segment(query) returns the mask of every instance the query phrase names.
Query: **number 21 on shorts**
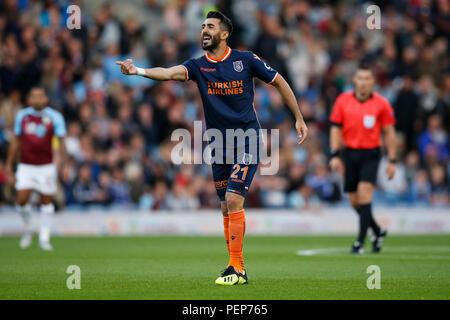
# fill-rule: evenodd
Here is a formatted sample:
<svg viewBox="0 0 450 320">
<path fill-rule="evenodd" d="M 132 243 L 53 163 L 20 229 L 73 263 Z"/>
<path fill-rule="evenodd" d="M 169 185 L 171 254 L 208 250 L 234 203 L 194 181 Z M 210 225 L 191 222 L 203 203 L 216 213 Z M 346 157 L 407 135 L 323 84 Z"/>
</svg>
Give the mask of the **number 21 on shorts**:
<svg viewBox="0 0 450 320">
<path fill-rule="evenodd" d="M 242 167 L 238 164 L 234 164 L 233 167 L 233 171 L 230 177 L 230 178 L 234 179 L 238 179 L 245 181 L 248 169 L 248 166 L 244 166 Z M 241 174 L 241 177 L 239 178 L 239 174 Z"/>
</svg>

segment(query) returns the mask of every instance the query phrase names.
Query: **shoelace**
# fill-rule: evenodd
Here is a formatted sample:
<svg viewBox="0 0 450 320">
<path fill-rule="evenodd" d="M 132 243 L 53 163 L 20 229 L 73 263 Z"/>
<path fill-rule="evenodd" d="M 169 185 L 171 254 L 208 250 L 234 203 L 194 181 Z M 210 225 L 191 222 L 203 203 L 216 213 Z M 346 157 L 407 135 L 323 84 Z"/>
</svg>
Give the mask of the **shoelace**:
<svg viewBox="0 0 450 320">
<path fill-rule="evenodd" d="M 227 275 L 227 273 L 231 272 L 230 267 L 233 268 L 230 266 L 228 267 L 227 268 L 223 270 L 221 275 L 222 277 L 226 275 Z"/>
</svg>

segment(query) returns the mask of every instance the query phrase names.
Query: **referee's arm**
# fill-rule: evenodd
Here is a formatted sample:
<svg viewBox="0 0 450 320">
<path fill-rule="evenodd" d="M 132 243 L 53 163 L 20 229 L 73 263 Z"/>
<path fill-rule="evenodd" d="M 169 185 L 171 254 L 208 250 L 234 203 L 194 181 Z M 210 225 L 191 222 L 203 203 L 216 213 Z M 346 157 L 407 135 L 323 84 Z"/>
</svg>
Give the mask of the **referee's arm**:
<svg viewBox="0 0 450 320">
<path fill-rule="evenodd" d="M 341 126 L 334 124 L 332 124 L 330 130 L 330 148 L 332 151 L 336 151 L 340 150 L 342 143 L 342 131 Z"/>
<path fill-rule="evenodd" d="M 342 143 L 342 130 L 340 125 L 339 124 L 331 123 L 330 134 L 330 159 L 329 164 L 331 169 L 334 171 L 342 172 L 343 168 L 343 165 L 341 160 L 339 156 L 339 150 L 341 149 Z"/>
<path fill-rule="evenodd" d="M 389 162 L 386 168 L 386 174 L 389 180 L 393 178 L 395 174 L 396 165 L 396 152 L 397 154 L 396 145 L 397 145 L 396 138 L 396 134 L 395 130 L 394 125 L 389 125 L 382 128 L 383 133 L 384 137 L 385 146 L 387 151 Z"/>
</svg>

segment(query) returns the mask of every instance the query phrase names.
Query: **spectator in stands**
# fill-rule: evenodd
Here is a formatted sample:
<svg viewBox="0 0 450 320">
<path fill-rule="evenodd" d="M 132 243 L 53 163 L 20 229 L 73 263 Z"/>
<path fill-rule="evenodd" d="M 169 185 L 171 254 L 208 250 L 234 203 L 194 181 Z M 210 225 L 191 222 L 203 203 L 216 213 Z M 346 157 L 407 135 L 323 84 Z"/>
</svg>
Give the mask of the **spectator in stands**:
<svg viewBox="0 0 450 320">
<path fill-rule="evenodd" d="M 449 148 L 448 133 L 443 129 L 442 124 L 442 119 L 436 114 L 429 116 L 427 127 L 425 131 L 423 131 L 419 137 L 418 145 L 422 158 L 426 158 L 427 154 L 430 152 L 435 152 L 437 156 L 438 161 L 448 161 L 449 157 Z"/>
<path fill-rule="evenodd" d="M 448 186 L 446 174 L 444 167 L 438 164 L 431 166 L 431 173 L 430 171 L 431 179 L 431 197 L 430 202 L 434 205 L 444 206 L 449 204 L 449 198 L 450 190 Z"/>
<path fill-rule="evenodd" d="M 0 161 L 4 159 L 13 128 L 14 115 L 24 106 L 26 89 L 35 84 L 47 88 L 51 106 L 60 110 L 68 123 L 67 147 L 71 160 L 59 167 L 61 188 L 64 192 L 66 207 L 78 204 L 72 191 L 75 181 L 80 185 L 79 169 L 88 189 L 96 185 L 105 196 L 90 201 L 94 204 L 115 204 L 154 210 L 168 209 L 172 200 L 186 199 L 187 207 L 216 207 L 214 185 L 209 183 L 210 167 L 197 165 L 191 173 L 182 166 L 174 166 L 170 159 L 172 131 L 177 128 L 193 129 L 193 121 L 203 119 L 202 102 L 194 83 L 157 83 L 141 77 L 123 77 L 114 63 L 118 57 L 126 58 L 133 56 L 137 65 L 173 65 L 202 54 L 197 35 L 205 12 L 210 8 L 210 1 L 204 0 L 170 2 L 153 0 L 127 2 L 98 0 L 82 2 L 82 25 L 80 30 L 68 30 L 65 26 L 67 1 L 21 1 L 9 0 L 0 2 Z M 263 128 L 278 128 L 280 136 L 279 173 L 275 176 L 257 176 L 248 198 L 249 205 L 256 207 L 318 209 L 317 200 L 336 201 L 340 176 L 330 176 L 320 164 L 327 155 L 328 117 L 337 94 L 352 87 L 351 78 L 359 59 L 366 58 L 373 62 L 380 90 L 394 106 L 398 132 L 405 137 L 405 148 L 398 158 L 405 160 L 404 173 L 394 185 L 380 183 L 378 193 L 390 204 L 394 196 L 396 203 L 416 203 L 426 205 L 448 205 L 449 170 L 450 78 L 450 30 L 448 20 L 450 6 L 447 0 L 436 1 L 426 6 L 428 14 L 412 1 L 401 5 L 385 3 L 383 33 L 366 30 L 359 3 L 343 2 L 336 6 L 314 1 L 218 1 L 214 4 L 230 13 L 236 26 L 231 39 L 233 48 L 253 51 L 275 68 L 293 84 L 310 131 L 308 141 L 299 148 L 294 145 L 296 137 L 291 116 L 279 95 L 271 86 L 260 82 L 255 82 L 255 108 Z M 3 184 L 5 202 L 10 200 L 11 189 Z M 90 174 L 80 167 L 89 162 Z"/>
<path fill-rule="evenodd" d="M 123 163 L 112 169 L 111 181 L 109 182 L 108 189 L 109 193 L 111 197 L 111 204 L 114 206 L 120 206 L 129 207 L 132 203 L 130 193 L 130 188 L 129 184 L 125 181 L 124 176 L 124 168 Z"/>
<path fill-rule="evenodd" d="M 91 205 L 97 203 L 103 203 L 107 200 L 107 196 L 104 192 L 99 186 L 92 178 L 91 164 L 86 164 L 81 165 L 78 171 L 77 178 L 73 186 L 73 195 L 76 202 L 77 203 L 83 206 Z"/>
<path fill-rule="evenodd" d="M 413 80 L 410 75 L 404 75 L 402 78 L 402 88 L 398 93 L 393 106 L 395 114 L 397 120 L 396 124 L 396 128 L 397 132 L 402 133 L 407 137 L 407 150 L 410 150 L 414 148 L 415 134 L 414 130 L 417 125 L 417 116 L 419 107 L 419 103 L 418 98 L 416 94 L 413 89 Z"/>
<path fill-rule="evenodd" d="M 408 201 L 405 203 L 413 206 L 420 205 L 424 206 L 429 205 L 431 192 L 431 184 L 430 186 L 428 175 L 426 171 L 422 169 L 420 169 L 415 176 L 413 181 L 410 182 L 409 186 L 408 191 L 405 198 Z"/>
</svg>

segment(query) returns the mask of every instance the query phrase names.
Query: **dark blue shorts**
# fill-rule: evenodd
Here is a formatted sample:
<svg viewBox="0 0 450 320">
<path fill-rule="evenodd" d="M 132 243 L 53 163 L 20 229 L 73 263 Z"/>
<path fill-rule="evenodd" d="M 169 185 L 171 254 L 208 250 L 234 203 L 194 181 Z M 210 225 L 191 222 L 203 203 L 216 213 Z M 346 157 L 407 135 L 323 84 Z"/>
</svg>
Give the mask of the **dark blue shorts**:
<svg viewBox="0 0 450 320">
<path fill-rule="evenodd" d="M 254 176 L 258 167 L 258 163 L 246 165 L 244 164 L 212 164 L 212 169 L 213 177 L 217 193 L 221 201 L 225 201 L 225 196 L 226 192 L 231 192 L 245 197 L 249 189 Z"/>
</svg>

